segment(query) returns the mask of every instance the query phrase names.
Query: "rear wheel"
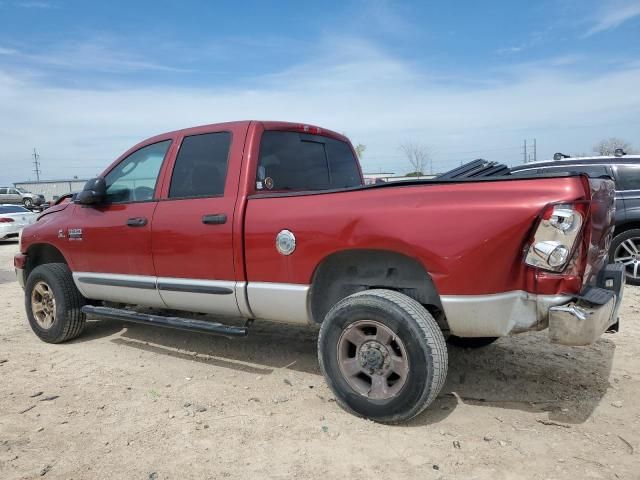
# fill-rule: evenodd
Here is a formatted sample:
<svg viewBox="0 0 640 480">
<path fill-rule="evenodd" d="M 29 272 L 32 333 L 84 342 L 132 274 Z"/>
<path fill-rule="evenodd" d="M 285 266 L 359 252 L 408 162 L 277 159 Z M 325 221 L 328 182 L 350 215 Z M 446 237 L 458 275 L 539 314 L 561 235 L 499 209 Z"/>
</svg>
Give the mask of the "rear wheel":
<svg viewBox="0 0 640 480">
<path fill-rule="evenodd" d="M 459 337 L 454 335 L 450 335 L 447 339 L 447 342 L 452 345 L 462 348 L 481 348 L 489 345 L 496 341 L 500 337 Z"/>
<path fill-rule="evenodd" d="M 75 338 L 80 335 L 85 323 L 85 316 L 81 310 L 85 300 L 75 286 L 70 270 L 66 264 L 47 264 L 36 267 L 30 274 L 25 285 L 25 303 L 28 320 L 33 331 L 42 340 L 49 343 L 59 343 Z"/>
<path fill-rule="evenodd" d="M 322 325 L 318 341 L 318 352 L 321 369 L 339 404 L 349 412 L 383 423 L 398 423 L 411 419 L 430 405 L 440 391 L 445 382 L 448 360 L 445 341 L 442 332 L 434 319 L 424 307 L 414 300 L 398 292 L 385 290 L 369 290 L 349 296 L 337 303 L 328 313 Z"/>
<path fill-rule="evenodd" d="M 640 229 L 632 229 L 617 235 L 613 240 L 611 247 L 610 263 L 621 263 L 625 266 L 626 278 L 626 282 L 633 285 L 640 285 Z"/>
</svg>

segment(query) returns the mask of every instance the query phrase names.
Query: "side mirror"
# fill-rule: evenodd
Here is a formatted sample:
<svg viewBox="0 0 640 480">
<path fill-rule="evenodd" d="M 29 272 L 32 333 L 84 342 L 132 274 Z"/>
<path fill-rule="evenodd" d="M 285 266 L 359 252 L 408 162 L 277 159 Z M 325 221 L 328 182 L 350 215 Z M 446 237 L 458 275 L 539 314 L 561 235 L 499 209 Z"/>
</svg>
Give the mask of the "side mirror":
<svg viewBox="0 0 640 480">
<path fill-rule="evenodd" d="M 77 194 L 74 201 L 79 204 L 88 205 L 98 204 L 102 202 L 106 199 L 106 183 L 103 177 L 97 177 L 87 182 L 82 191 Z"/>
</svg>

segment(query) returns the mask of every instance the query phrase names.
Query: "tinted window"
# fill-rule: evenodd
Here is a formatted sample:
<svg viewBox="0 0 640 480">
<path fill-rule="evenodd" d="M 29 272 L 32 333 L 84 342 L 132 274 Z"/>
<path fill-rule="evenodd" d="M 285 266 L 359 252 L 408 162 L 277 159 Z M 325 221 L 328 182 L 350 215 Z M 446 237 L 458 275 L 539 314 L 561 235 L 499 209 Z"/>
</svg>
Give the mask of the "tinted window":
<svg viewBox="0 0 640 480">
<path fill-rule="evenodd" d="M 111 203 L 120 203 L 134 201 L 147 201 L 153 199 L 157 180 L 161 166 L 171 141 L 168 140 L 144 147 L 131 154 L 119 163 L 105 178 L 107 186 L 107 201 Z"/>
<path fill-rule="evenodd" d="M 16 195 L 20 193 L 14 188 L 9 188 L 8 191 L 9 195 L 10 194 Z"/>
<path fill-rule="evenodd" d="M 259 165 L 256 184 L 258 189 L 288 190 L 318 190 L 347 187 L 360 185 L 361 181 L 355 157 L 348 144 L 330 138 L 293 132 L 268 131 L 263 134 L 261 142 Z"/>
<path fill-rule="evenodd" d="M 620 165 L 617 167 L 618 183 L 618 188 L 621 190 L 640 190 L 640 165 Z"/>
<path fill-rule="evenodd" d="M 0 194 L 7 194 L 7 189 L 5 188 L 0 188 Z"/>
<path fill-rule="evenodd" d="M 210 196 L 223 195 L 227 171 L 227 165 L 231 136 L 230 132 L 219 132 L 185 137 L 180 148 L 176 161 L 170 187 L 169 198 L 205 197 Z"/>
<path fill-rule="evenodd" d="M 518 176 L 533 176 L 540 175 L 541 171 L 538 169 L 533 168 L 533 169 L 516 170 L 511 172 L 511 175 Z"/>
<path fill-rule="evenodd" d="M 31 213 L 30 211 L 25 208 L 17 206 L 0 206 L 0 214 L 17 213 Z"/>
<path fill-rule="evenodd" d="M 611 175 L 606 167 L 601 165 L 562 165 L 564 166 L 544 167 L 540 169 L 541 174 L 552 173 L 584 173 L 593 178 L 597 178 L 603 176 L 611 176 Z"/>
<path fill-rule="evenodd" d="M 331 183 L 332 188 L 341 188 L 358 186 L 362 184 L 359 168 L 352 150 L 348 144 L 344 142 L 332 139 L 327 139 L 326 146 L 327 153 L 329 160 Z"/>
</svg>

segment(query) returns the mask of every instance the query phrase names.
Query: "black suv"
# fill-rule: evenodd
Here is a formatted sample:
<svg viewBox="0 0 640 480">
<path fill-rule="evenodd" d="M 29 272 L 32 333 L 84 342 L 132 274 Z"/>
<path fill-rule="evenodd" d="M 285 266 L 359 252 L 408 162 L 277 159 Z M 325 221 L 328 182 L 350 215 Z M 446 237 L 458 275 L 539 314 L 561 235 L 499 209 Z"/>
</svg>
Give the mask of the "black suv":
<svg viewBox="0 0 640 480">
<path fill-rule="evenodd" d="M 591 177 L 610 176 L 616 183 L 616 198 L 615 231 L 610 253 L 610 261 L 624 264 L 626 268 L 627 282 L 634 285 L 640 285 L 640 155 L 632 155 L 618 154 L 614 156 L 580 157 L 569 157 L 559 153 L 554 155 L 554 160 L 523 164 L 509 169 L 512 175 L 534 176 L 543 174 L 554 173 L 576 172 L 585 173 Z"/>
</svg>

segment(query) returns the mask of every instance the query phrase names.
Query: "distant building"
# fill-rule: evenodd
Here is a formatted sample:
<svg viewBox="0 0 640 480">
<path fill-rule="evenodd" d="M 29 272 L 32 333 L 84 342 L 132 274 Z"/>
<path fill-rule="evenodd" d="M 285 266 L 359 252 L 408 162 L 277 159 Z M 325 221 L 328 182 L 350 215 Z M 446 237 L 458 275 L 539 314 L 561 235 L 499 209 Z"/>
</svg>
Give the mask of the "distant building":
<svg viewBox="0 0 640 480">
<path fill-rule="evenodd" d="M 81 191 L 87 181 L 88 180 L 75 178 L 73 179 L 50 180 L 34 181 L 16 182 L 13 186 L 38 194 L 44 195 L 47 201 L 53 201 L 65 194 Z"/>
</svg>

